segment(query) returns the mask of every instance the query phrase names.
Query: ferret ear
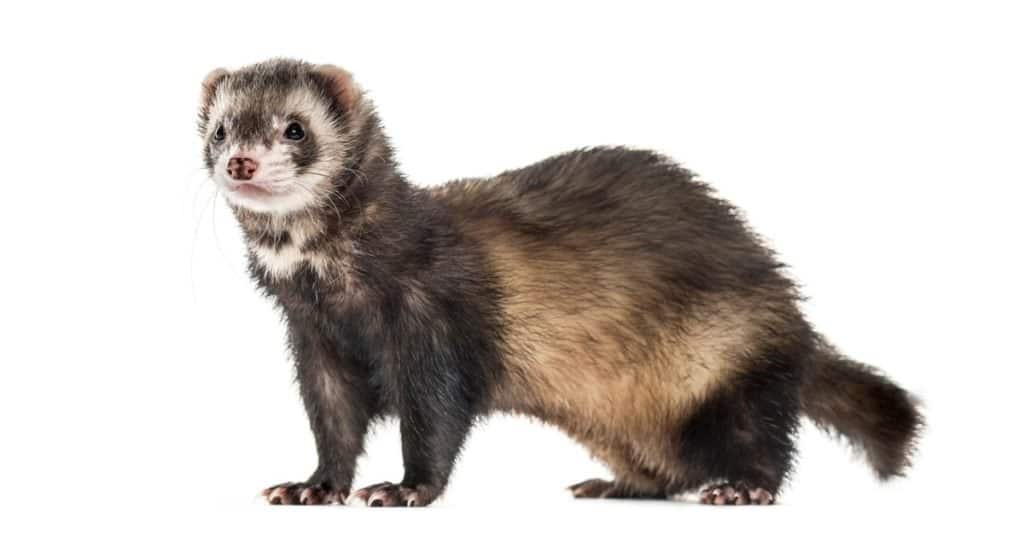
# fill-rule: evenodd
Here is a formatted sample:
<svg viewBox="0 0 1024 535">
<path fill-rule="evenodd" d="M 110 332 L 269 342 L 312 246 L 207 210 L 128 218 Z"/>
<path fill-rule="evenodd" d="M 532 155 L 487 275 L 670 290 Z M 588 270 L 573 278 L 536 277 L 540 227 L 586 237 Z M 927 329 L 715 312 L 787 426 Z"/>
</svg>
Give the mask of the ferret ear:
<svg viewBox="0 0 1024 535">
<path fill-rule="evenodd" d="M 229 73 L 226 69 L 219 68 L 210 72 L 203 80 L 200 99 L 200 105 L 201 113 L 205 114 L 208 112 L 217 88 L 222 81 L 226 78 Z"/>
<path fill-rule="evenodd" d="M 324 77 L 329 84 L 331 95 L 337 102 L 343 110 L 350 110 L 357 104 L 360 99 L 362 91 L 349 72 L 339 67 L 332 65 L 319 65 L 314 68 L 314 72 L 319 75 Z"/>
</svg>

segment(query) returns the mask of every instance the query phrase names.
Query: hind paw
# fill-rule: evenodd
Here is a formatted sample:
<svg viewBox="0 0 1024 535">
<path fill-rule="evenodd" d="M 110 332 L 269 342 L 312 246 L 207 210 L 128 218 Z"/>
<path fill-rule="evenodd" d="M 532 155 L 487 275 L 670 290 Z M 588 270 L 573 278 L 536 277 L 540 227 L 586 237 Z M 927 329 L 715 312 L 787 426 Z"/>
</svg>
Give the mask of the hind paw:
<svg viewBox="0 0 1024 535">
<path fill-rule="evenodd" d="M 760 487 L 752 489 L 742 483 L 735 484 L 722 484 L 710 486 L 701 491 L 700 503 L 712 505 L 769 505 L 774 503 L 775 499 L 773 494 Z"/>
<path fill-rule="evenodd" d="M 663 499 L 666 497 L 665 493 L 655 490 L 643 491 L 637 490 L 631 486 L 623 484 L 619 482 L 600 479 L 589 479 L 573 485 L 569 486 L 568 490 L 572 492 L 575 498 L 636 498 Z"/>
<path fill-rule="evenodd" d="M 609 497 L 609 494 L 612 493 L 615 487 L 614 482 L 601 479 L 589 479 L 567 487 L 572 493 L 575 498 L 602 498 Z"/>
</svg>

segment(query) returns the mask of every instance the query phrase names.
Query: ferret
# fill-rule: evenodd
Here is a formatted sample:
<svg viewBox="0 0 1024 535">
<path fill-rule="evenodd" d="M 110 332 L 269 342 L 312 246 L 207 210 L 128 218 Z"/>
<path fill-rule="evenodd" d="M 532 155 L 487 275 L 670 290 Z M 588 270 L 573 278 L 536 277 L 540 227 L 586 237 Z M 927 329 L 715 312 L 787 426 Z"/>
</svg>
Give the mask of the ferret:
<svg viewBox="0 0 1024 535">
<path fill-rule="evenodd" d="M 496 411 L 530 416 L 560 428 L 610 468 L 613 480 L 590 479 L 568 487 L 576 498 L 667 498 L 695 492 L 704 504 L 772 504 L 791 471 L 801 414 L 860 448 L 879 479 L 903 475 L 924 422 L 917 399 L 875 369 L 846 358 L 809 324 L 798 306 L 802 296 L 778 259 L 736 209 L 691 172 L 660 153 L 617 147 L 587 148 L 566 153 L 486 179 L 463 179 L 428 188 L 415 186 L 402 174 L 373 104 L 348 72 L 338 67 L 277 58 L 236 70 L 214 69 L 202 83 L 199 123 L 205 166 L 236 217 L 246 241 L 250 276 L 283 313 L 299 388 L 315 442 L 319 465 L 306 481 L 274 485 L 262 493 L 271 504 L 367 504 L 371 506 L 426 506 L 442 495 L 468 432 L 477 420 Z M 368 425 L 390 415 L 398 418 L 404 466 L 404 478 L 353 490 L 353 477 Z"/>
</svg>

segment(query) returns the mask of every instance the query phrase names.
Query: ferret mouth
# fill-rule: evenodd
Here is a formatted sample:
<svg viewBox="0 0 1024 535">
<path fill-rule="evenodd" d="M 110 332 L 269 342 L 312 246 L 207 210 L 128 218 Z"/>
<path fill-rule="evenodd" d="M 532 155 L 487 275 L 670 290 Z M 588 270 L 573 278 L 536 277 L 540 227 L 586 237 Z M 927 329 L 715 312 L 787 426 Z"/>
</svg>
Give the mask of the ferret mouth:
<svg viewBox="0 0 1024 535">
<path fill-rule="evenodd" d="M 250 182 L 242 182 L 228 186 L 232 193 L 242 197 L 265 199 L 285 192 L 285 190 L 270 184 Z"/>
<path fill-rule="evenodd" d="M 315 200 L 310 187 L 304 185 L 293 179 L 284 178 L 265 180 L 251 180 L 241 181 L 218 179 L 219 185 L 224 191 L 226 200 L 233 206 L 260 213 L 284 214 L 304 209 Z"/>
</svg>

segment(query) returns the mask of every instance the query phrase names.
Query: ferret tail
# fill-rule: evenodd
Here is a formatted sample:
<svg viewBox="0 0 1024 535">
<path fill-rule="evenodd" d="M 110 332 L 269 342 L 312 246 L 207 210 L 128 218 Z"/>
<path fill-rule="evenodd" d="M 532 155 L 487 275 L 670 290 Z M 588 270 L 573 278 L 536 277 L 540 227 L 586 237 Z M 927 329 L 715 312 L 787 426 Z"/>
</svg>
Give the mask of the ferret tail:
<svg viewBox="0 0 1024 535">
<path fill-rule="evenodd" d="M 863 451 L 878 477 L 883 480 L 902 475 L 909 466 L 918 436 L 924 426 L 924 419 L 919 407 L 920 403 L 909 393 L 872 367 L 850 360 L 842 355 L 824 339 L 818 338 L 814 355 L 808 364 L 801 389 L 802 408 L 806 415 L 820 427 L 844 436 L 857 448 Z"/>
</svg>

